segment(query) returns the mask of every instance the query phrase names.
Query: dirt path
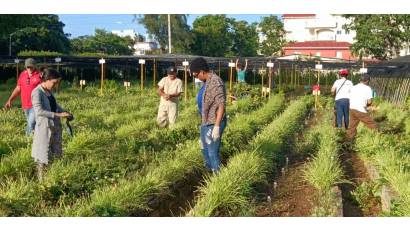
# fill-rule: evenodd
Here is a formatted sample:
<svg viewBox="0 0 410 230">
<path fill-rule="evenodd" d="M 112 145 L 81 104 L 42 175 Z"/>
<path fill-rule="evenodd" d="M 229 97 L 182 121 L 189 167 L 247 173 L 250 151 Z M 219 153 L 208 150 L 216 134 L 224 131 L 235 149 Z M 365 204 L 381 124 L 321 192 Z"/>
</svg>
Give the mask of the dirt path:
<svg viewBox="0 0 410 230">
<path fill-rule="evenodd" d="M 265 201 L 257 204 L 257 216 L 295 217 L 311 216 L 311 212 L 314 206 L 315 194 L 315 190 L 303 177 L 303 169 L 307 160 L 309 159 L 306 153 L 296 151 L 293 149 L 286 154 L 289 160 L 288 166 L 285 165 L 285 173 L 274 179 L 276 181 L 271 181 L 268 191 L 265 194 Z M 297 140 L 303 140 L 303 134 L 310 128 L 316 125 L 321 114 L 312 114 L 305 128 L 298 136 Z M 270 202 L 266 197 L 272 197 Z"/>
<path fill-rule="evenodd" d="M 351 192 L 355 190 L 362 183 L 370 181 L 370 179 L 363 162 L 361 160 L 357 155 L 357 153 L 350 151 L 345 151 L 341 156 L 342 163 L 345 173 L 345 177 L 353 183 L 351 184 L 347 183 L 341 184 L 342 195 L 343 201 L 343 210 L 344 216 L 349 217 L 360 217 L 369 216 L 367 217 L 377 216 L 381 213 L 381 209 L 380 200 L 372 196 L 366 198 L 366 207 L 361 207 L 353 196 Z"/>
</svg>

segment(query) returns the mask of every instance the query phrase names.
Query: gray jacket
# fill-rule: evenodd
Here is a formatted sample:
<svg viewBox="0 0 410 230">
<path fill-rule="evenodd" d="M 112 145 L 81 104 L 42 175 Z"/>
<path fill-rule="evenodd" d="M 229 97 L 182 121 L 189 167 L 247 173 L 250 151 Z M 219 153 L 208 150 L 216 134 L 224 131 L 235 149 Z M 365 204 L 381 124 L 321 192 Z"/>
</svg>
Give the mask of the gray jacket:
<svg viewBox="0 0 410 230">
<path fill-rule="evenodd" d="M 49 100 L 44 89 L 39 84 L 32 92 L 32 101 L 36 123 L 34 134 L 32 149 L 32 156 L 36 162 L 48 164 L 49 156 L 50 142 L 52 134 L 51 130 L 54 126 L 54 119 L 57 118 L 52 111 L 51 113 L 51 108 Z M 56 112 L 62 112 L 65 110 L 57 104 L 57 108 Z"/>
</svg>

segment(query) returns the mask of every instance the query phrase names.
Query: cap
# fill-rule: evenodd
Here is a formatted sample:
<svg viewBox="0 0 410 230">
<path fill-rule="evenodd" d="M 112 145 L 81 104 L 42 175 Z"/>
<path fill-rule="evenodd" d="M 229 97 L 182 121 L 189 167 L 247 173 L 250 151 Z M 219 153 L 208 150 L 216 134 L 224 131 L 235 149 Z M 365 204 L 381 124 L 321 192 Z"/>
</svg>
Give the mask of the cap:
<svg viewBox="0 0 410 230">
<path fill-rule="evenodd" d="M 349 75 L 349 71 L 346 69 L 342 69 L 339 71 L 339 75 L 344 76 L 345 76 Z"/>
<path fill-rule="evenodd" d="M 36 61 L 32 58 L 27 58 L 25 61 L 25 65 L 26 69 L 28 67 L 34 67 L 36 65 Z"/>
<path fill-rule="evenodd" d="M 171 66 L 167 68 L 167 74 L 170 75 L 175 75 L 177 71 L 175 67 Z"/>
</svg>

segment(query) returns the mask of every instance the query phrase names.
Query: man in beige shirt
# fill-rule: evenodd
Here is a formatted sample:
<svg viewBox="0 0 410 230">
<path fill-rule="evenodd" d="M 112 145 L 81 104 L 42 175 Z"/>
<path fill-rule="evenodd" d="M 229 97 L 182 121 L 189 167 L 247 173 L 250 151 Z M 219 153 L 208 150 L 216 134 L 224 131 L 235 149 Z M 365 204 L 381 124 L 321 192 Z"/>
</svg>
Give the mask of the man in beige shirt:
<svg viewBox="0 0 410 230">
<path fill-rule="evenodd" d="M 160 127 L 168 127 L 172 128 L 175 124 L 178 112 L 178 105 L 179 97 L 183 91 L 183 84 L 181 79 L 177 78 L 176 67 L 169 67 L 167 70 L 167 76 L 161 79 L 161 80 L 158 84 L 159 87 L 158 92 L 161 98 L 159 107 L 158 111 L 157 122 Z"/>
</svg>

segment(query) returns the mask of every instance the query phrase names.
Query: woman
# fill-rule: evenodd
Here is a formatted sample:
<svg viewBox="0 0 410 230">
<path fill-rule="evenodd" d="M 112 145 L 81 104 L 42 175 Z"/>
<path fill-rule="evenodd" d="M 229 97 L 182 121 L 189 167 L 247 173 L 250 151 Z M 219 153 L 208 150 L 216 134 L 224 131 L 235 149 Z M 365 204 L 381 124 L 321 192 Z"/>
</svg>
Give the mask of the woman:
<svg viewBox="0 0 410 230">
<path fill-rule="evenodd" d="M 55 98 L 51 92 L 61 78 L 61 76 L 55 69 L 44 69 L 41 74 L 42 76 L 41 80 L 42 80 L 41 84 L 34 89 L 32 93 L 32 101 L 36 123 L 34 134 L 32 150 L 32 156 L 37 164 L 37 171 L 39 180 L 42 180 L 44 169 L 46 165 L 55 158 L 58 158 L 62 156 L 62 127 L 60 118 L 67 117 L 71 117 L 70 113 L 64 111 L 57 103 Z"/>
</svg>

